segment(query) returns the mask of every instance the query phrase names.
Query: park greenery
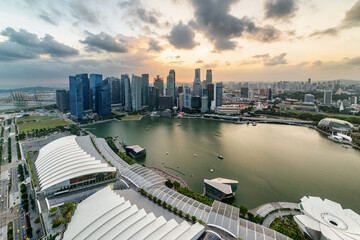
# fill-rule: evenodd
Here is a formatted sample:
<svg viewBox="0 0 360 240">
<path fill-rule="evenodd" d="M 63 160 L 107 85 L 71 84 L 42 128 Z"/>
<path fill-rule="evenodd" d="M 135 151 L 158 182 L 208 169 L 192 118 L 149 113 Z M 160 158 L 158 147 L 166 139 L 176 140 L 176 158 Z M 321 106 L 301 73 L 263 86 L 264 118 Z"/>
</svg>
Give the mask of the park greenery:
<svg viewBox="0 0 360 240">
<path fill-rule="evenodd" d="M 109 147 L 121 158 L 130 165 L 137 163 L 131 158 L 124 153 L 119 150 L 116 146 L 111 137 L 107 137 L 106 139 L 105 137 L 107 144 L 108 142 Z"/>
<path fill-rule="evenodd" d="M 257 111 L 255 111 L 255 114 L 262 115 L 267 115 L 283 117 L 290 118 L 294 118 L 304 120 L 313 121 L 316 125 L 321 119 L 326 118 L 334 118 L 347 121 L 354 124 L 360 124 L 360 117 L 348 115 L 338 115 L 334 114 L 318 113 L 303 112 L 293 111 L 276 111 L 272 109 L 271 110 Z"/>
<path fill-rule="evenodd" d="M 21 184 L 20 187 L 21 196 L 22 202 L 22 206 L 25 212 L 28 212 L 29 210 L 29 203 L 27 191 L 27 188 L 25 184 Z"/>
<path fill-rule="evenodd" d="M 181 188 L 177 181 L 176 182 L 175 180 L 173 184 L 170 179 L 166 179 L 168 180 L 165 182 L 166 187 L 172 188 L 174 185 L 175 190 L 182 194 L 198 201 L 207 205 L 212 206 L 214 200 L 204 195 L 195 193 L 194 191 L 188 188 L 182 187 Z M 176 188 L 175 189 L 175 184 L 178 187 Z"/>
<path fill-rule="evenodd" d="M 18 142 L 16 142 L 17 154 L 19 160 L 21 160 L 21 155 L 20 146 Z"/>
<path fill-rule="evenodd" d="M 20 165 L 19 163 L 18 168 L 19 181 L 22 182 L 24 181 L 25 177 L 24 178 L 24 173 L 23 168 L 21 164 Z"/>
<path fill-rule="evenodd" d="M 11 143 L 11 139 L 9 136 L 8 141 L 8 162 L 11 163 L 12 158 Z"/>
<path fill-rule="evenodd" d="M 50 209 L 49 212 L 49 213 L 53 213 L 57 211 L 58 209 L 58 207 L 54 207 Z"/>
<path fill-rule="evenodd" d="M 26 133 L 30 132 L 43 131 L 47 129 L 51 129 L 56 128 L 60 126 L 64 126 L 69 125 L 69 123 L 62 119 L 56 118 L 58 119 L 52 119 L 41 121 L 34 122 L 28 123 L 23 124 L 19 125 L 19 129 L 20 133 Z"/>
<path fill-rule="evenodd" d="M 29 154 L 29 152 L 26 153 L 27 160 L 30 170 L 34 186 L 35 186 L 36 188 L 37 184 L 35 180 L 35 176 L 34 173 L 30 159 Z"/>
<path fill-rule="evenodd" d="M 52 119 L 56 118 L 56 116 L 23 116 L 25 117 L 18 118 L 16 122 L 18 123 L 16 124 L 21 124 L 30 122 L 41 121 Z"/>
<path fill-rule="evenodd" d="M 294 219 L 292 215 L 288 215 L 286 216 L 280 217 L 275 219 L 270 225 L 270 228 L 287 236 L 295 240 L 305 240 L 309 239 L 305 237 L 300 230 Z"/>
</svg>

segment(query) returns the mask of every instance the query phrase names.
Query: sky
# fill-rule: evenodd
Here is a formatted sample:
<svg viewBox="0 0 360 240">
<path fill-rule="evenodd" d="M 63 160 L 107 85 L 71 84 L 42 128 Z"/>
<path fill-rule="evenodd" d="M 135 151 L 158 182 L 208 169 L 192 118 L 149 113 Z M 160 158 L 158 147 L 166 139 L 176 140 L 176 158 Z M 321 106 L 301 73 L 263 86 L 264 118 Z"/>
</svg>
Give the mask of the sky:
<svg viewBox="0 0 360 240">
<path fill-rule="evenodd" d="M 165 79 L 170 69 L 175 69 L 177 82 L 190 82 L 194 80 L 194 68 L 201 68 L 201 80 L 205 79 L 206 69 L 212 68 L 213 81 L 305 81 L 310 77 L 314 81 L 340 79 L 349 79 L 360 80 L 360 0 L 160 0 L 64 0 L 60 1 L 46 0 L 1 0 L 0 5 L 0 85 L 17 85 L 21 86 L 40 85 L 48 86 L 68 83 L 68 75 L 80 73 L 101 73 L 104 77 L 111 76 L 119 77 L 124 73 L 140 75 L 148 72 L 152 78 L 159 75 Z"/>
</svg>

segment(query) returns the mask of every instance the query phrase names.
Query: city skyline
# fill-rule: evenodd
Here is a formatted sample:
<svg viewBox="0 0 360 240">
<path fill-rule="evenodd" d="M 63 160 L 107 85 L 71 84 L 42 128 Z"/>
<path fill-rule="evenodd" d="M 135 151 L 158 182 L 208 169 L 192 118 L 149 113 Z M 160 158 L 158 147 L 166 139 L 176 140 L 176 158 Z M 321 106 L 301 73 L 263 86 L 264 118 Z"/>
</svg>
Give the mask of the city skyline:
<svg viewBox="0 0 360 240">
<path fill-rule="evenodd" d="M 101 73 L 105 76 L 117 76 L 126 73 L 138 75 L 148 73 L 151 81 L 155 75 L 160 75 L 165 79 L 170 69 L 175 69 L 177 82 L 193 82 L 195 68 L 201 68 L 201 81 L 206 80 L 206 69 L 213 69 L 213 82 L 242 81 L 305 81 L 309 76 L 315 81 L 341 79 L 352 79 L 357 80 L 360 72 L 360 56 L 354 50 L 358 48 L 360 19 L 360 0 L 335 1 L 257 0 L 208 1 L 194 0 L 170 1 L 164 3 L 136 0 L 132 1 L 84 2 L 80 1 L 56 2 L 7 1 L 0 3 L 3 18 L 0 27 L 0 81 L 5 85 L 43 85 L 66 84 L 68 75 L 81 72 L 94 73 Z"/>
</svg>

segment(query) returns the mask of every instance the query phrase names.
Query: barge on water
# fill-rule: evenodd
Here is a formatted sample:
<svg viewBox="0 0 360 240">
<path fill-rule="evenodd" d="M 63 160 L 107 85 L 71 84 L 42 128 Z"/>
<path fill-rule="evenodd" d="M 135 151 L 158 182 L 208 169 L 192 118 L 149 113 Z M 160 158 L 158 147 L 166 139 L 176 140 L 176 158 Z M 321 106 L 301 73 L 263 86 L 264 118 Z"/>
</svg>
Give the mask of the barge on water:
<svg viewBox="0 0 360 240">
<path fill-rule="evenodd" d="M 141 147 L 138 145 L 135 145 L 131 146 L 126 146 L 125 149 L 127 155 L 134 159 L 145 156 L 146 154 L 146 149 Z"/>
</svg>

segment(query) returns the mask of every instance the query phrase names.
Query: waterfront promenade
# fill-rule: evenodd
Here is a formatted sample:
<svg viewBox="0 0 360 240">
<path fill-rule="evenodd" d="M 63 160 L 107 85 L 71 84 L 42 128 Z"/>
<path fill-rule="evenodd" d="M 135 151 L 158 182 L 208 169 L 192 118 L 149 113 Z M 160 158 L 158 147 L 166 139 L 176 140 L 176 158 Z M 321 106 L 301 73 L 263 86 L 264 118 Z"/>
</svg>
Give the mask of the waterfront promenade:
<svg viewBox="0 0 360 240">
<path fill-rule="evenodd" d="M 151 167 L 147 167 L 152 170 L 158 174 L 166 179 L 170 179 L 172 182 L 176 181 L 180 183 L 181 187 L 189 188 L 188 184 L 182 179 L 176 175 L 168 172 L 164 170 L 157 168 Z"/>
</svg>

